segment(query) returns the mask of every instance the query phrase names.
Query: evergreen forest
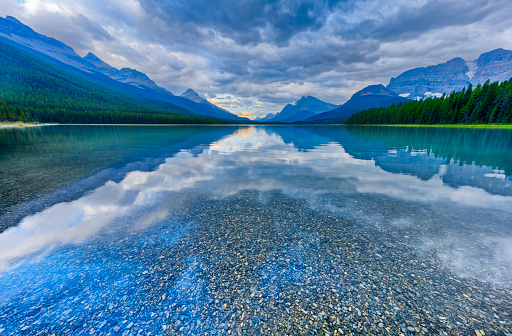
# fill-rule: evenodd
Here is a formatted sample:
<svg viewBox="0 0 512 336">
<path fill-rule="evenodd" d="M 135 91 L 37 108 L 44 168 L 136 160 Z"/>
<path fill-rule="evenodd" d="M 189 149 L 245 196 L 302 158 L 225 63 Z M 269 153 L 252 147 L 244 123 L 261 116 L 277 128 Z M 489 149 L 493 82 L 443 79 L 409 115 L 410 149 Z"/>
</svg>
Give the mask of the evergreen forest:
<svg viewBox="0 0 512 336">
<path fill-rule="evenodd" d="M 346 120 L 345 124 L 505 124 L 512 123 L 512 79 L 501 83 L 486 81 L 483 85 L 479 84 L 474 88 L 471 84 L 466 88 L 438 98 L 428 98 L 420 100 L 413 100 L 388 107 L 373 108 L 356 113 Z"/>
</svg>

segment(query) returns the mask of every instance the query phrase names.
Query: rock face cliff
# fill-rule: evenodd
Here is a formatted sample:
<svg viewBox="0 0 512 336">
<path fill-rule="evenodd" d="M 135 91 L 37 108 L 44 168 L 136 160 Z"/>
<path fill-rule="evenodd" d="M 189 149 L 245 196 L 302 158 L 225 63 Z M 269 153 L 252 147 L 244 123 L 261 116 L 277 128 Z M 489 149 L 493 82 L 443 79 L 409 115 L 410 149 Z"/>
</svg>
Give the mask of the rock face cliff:
<svg viewBox="0 0 512 336">
<path fill-rule="evenodd" d="M 491 82 L 509 80 L 512 76 L 512 51 L 501 49 L 498 49 L 482 54 L 479 58 L 473 61 L 466 61 L 461 58 L 455 58 L 448 62 L 423 68 L 417 68 L 406 71 L 395 78 L 391 78 L 387 88 L 395 92 L 401 96 L 413 99 L 420 98 L 426 96 L 440 96 L 444 93 L 448 94 L 454 91 L 459 91 L 471 83 L 474 85 L 483 84 L 488 78 Z"/>
<path fill-rule="evenodd" d="M 470 79 L 474 86 L 479 83 L 484 83 L 488 78 L 491 82 L 509 80 L 512 76 L 512 51 L 501 49 L 495 49 L 497 50 L 482 54 L 476 61 L 476 70 L 474 76 Z"/>
<path fill-rule="evenodd" d="M 387 88 L 395 92 L 403 97 L 412 98 L 427 96 L 439 96 L 445 93 L 450 93 L 455 90 L 458 91 L 470 84 L 470 79 L 467 74 L 470 70 L 466 62 L 461 58 L 456 58 L 448 62 L 442 64 L 430 66 L 425 68 L 416 68 L 407 71 L 395 78 L 391 78 Z"/>
</svg>

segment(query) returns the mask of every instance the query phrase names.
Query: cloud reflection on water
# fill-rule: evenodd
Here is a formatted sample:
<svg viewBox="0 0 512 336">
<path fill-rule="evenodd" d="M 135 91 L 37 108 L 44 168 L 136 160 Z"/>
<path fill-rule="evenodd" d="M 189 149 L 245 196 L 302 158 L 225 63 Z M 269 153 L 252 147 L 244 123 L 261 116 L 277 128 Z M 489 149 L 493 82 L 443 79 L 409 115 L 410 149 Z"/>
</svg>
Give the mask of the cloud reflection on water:
<svg viewBox="0 0 512 336">
<path fill-rule="evenodd" d="M 463 276 L 478 275 L 484 280 L 502 284 L 512 281 L 512 231 L 506 224 L 512 215 L 512 197 L 490 194 L 482 189 L 470 186 L 450 187 L 443 182 L 443 176 L 450 167 L 433 162 L 439 169 L 433 177 L 424 180 L 412 175 L 390 173 L 377 166 L 375 160 L 357 159 L 345 151 L 343 145 L 325 140 L 323 144 L 307 150 L 301 150 L 292 143 L 285 143 L 279 133 L 279 128 L 268 129 L 253 127 L 241 129 L 234 134 L 197 150 L 183 151 L 168 159 L 155 170 L 150 172 L 132 171 L 120 182 L 109 181 L 105 185 L 74 201 L 57 204 L 22 221 L 19 225 L 0 234 L 0 269 L 4 269 L 28 258 L 50 252 L 59 246 L 82 243 L 91 240 L 114 223 L 126 221 L 132 223 L 132 231 L 145 229 L 171 215 L 172 209 L 165 210 L 157 207 L 161 200 L 186 190 L 204 193 L 215 199 L 222 199 L 248 189 L 258 191 L 263 195 L 267 192 L 278 190 L 287 196 L 305 200 L 314 209 L 331 212 L 364 225 L 378 223 L 389 228 L 417 234 L 413 242 L 420 251 L 435 250 L 446 266 Z M 432 158 L 425 151 L 413 152 L 415 164 L 432 162 Z M 394 203 L 393 216 L 385 215 L 390 211 L 379 201 L 390 200 Z M 402 154 L 393 149 L 387 153 L 395 160 Z M 408 210 L 401 209 L 402 204 L 411 204 Z M 427 209 L 431 214 L 415 211 L 423 208 Z M 366 206 L 377 199 L 372 208 Z M 485 255 L 479 252 L 486 248 Z"/>
</svg>

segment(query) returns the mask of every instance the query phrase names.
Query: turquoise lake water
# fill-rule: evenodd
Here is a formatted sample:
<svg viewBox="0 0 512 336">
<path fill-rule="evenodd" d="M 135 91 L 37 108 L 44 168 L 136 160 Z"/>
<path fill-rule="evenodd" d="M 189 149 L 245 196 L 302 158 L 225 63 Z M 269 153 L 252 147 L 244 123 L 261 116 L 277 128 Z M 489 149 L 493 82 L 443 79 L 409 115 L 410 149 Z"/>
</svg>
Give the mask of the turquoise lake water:
<svg viewBox="0 0 512 336">
<path fill-rule="evenodd" d="M 512 333 L 512 130 L 483 129 L 315 126 L 54 126 L 0 129 L 0 335 L 153 335 L 352 334 L 466 334 L 506 335 Z"/>
</svg>

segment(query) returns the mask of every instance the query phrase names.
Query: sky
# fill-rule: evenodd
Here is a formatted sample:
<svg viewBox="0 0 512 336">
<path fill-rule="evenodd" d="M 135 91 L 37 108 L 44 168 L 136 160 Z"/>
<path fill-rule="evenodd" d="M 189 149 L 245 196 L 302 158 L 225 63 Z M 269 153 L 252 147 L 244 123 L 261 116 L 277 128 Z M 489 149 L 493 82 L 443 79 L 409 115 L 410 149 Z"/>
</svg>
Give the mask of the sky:
<svg viewBox="0 0 512 336">
<path fill-rule="evenodd" d="M 248 0 L 0 0 L 0 14 L 13 16 L 42 34 L 53 37 L 71 46 L 81 57 L 90 51 L 116 68 L 130 67 L 145 73 L 158 84 L 179 95 L 190 87 L 217 105 L 243 116 L 255 117 L 278 112 L 288 103 L 293 103 L 303 96 L 311 95 L 333 104 L 343 104 L 355 92 L 371 84 L 388 84 L 390 79 L 411 68 L 422 67 L 445 62 L 456 57 L 473 60 L 483 53 L 497 48 L 512 49 L 512 2 L 508 0 L 286 0 L 257 1 Z"/>
</svg>

